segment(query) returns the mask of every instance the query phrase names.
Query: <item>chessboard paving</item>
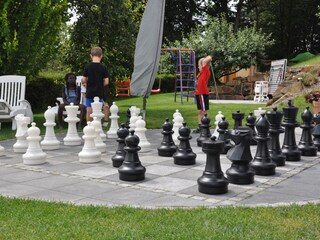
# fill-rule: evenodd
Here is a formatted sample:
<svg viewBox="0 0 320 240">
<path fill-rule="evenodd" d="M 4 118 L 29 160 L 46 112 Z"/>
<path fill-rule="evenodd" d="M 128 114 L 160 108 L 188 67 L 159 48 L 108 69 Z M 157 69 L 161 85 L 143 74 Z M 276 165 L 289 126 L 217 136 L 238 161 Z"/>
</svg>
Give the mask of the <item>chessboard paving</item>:
<svg viewBox="0 0 320 240">
<path fill-rule="evenodd" d="M 13 145 L 16 140 L 7 140 L 0 143 L 5 149 L 5 155 L 0 157 L 0 194 L 5 196 L 68 202 L 76 204 L 89 204 L 111 206 L 128 205 L 138 207 L 184 207 L 207 206 L 244 205 L 277 205 L 293 203 L 316 202 L 320 201 L 320 193 L 319 188 L 320 180 L 314 178 L 319 168 L 319 152 L 317 157 L 301 157 L 301 161 L 293 162 L 286 162 L 286 166 L 276 167 L 276 174 L 272 176 L 259 176 L 255 175 L 253 184 L 243 185 L 229 184 L 227 194 L 211 195 L 200 193 L 198 189 L 197 179 L 202 176 L 205 167 L 206 157 L 201 148 L 197 146 L 196 139 L 199 134 L 193 134 L 190 143 L 193 152 L 197 154 L 196 164 L 187 166 L 175 165 L 172 157 L 164 157 L 158 156 L 157 148 L 162 140 L 161 129 L 147 129 L 146 136 L 151 145 L 151 150 L 147 152 L 138 151 L 139 158 L 142 164 L 146 169 L 145 179 L 141 181 L 131 182 L 119 180 L 118 169 L 112 166 L 111 158 L 115 153 L 117 146 L 116 139 L 109 139 L 105 140 L 107 151 L 102 156 L 102 162 L 86 164 L 79 162 L 78 154 L 83 147 L 83 143 L 78 146 L 63 146 L 63 139 L 66 135 L 56 135 L 62 146 L 57 150 L 44 150 L 47 154 L 46 163 L 41 165 L 23 165 L 22 153 L 13 153 Z M 232 164 L 223 153 L 220 157 L 221 167 L 224 174 Z M 298 143 L 302 131 L 297 127 L 296 137 Z M 251 146 L 252 157 L 255 156 L 256 146 Z M 312 171 L 313 175 L 308 176 L 307 172 Z"/>
</svg>

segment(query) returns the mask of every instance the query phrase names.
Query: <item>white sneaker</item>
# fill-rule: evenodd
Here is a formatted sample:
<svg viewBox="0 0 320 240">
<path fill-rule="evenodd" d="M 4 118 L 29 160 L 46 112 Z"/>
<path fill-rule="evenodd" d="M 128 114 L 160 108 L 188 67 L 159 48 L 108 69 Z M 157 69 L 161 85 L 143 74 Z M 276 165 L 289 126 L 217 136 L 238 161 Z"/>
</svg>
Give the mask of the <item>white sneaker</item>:
<svg viewBox="0 0 320 240">
<path fill-rule="evenodd" d="M 108 126 L 108 122 L 104 122 L 102 125 L 103 127 L 107 127 Z"/>
</svg>

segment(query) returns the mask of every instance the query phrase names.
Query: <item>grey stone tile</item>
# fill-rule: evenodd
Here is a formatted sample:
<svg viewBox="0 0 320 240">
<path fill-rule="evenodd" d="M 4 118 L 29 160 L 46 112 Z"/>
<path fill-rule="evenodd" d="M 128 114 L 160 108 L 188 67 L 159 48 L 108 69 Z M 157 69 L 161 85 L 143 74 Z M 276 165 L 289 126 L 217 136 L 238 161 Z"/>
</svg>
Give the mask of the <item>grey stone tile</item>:
<svg viewBox="0 0 320 240">
<path fill-rule="evenodd" d="M 85 197 L 90 198 L 92 198 L 97 195 L 115 190 L 121 188 L 121 187 L 114 185 L 110 185 L 112 184 L 98 182 L 90 181 L 82 181 L 84 182 L 80 182 L 63 186 L 62 186 L 55 188 L 55 191 L 59 191 L 71 194 Z"/>
<path fill-rule="evenodd" d="M 84 197 L 76 195 L 58 191 L 52 190 L 42 190 L 36 192 L 24 195 L 24 197 L 26 197 L 32 199 L 49 201 L 58 202 L 62 202 L 73 203 L 78 200 L 82 199 Z"/>
<path fill-rule="evenodd" d="M 43 189 L 31 186 L 29 186 L 21 184 L 10 184 L 6 185 L 0 186 L 0 195 L 6 196 L 21 197 L 26 196 L 30 194 L 34 194 L 35 193 L 43 190 Z"/>
<path fill-rule="evenodd" d="M 101 178 L 110 175 L 112 175 L 118 172 L 118 170 L 114 168 L 96 167 L 89 167 L 75 171 L 70 172 L 70 174 L 76 175 L 89 177 L 92 178 Z"/>
<path fill-rule="evenodd" d="M 196 200 L 189 198 L 183 198 L 175 196 L 169 195 L 164 195 L 164 196 L 151 200 L 144 202 L 144 206 L 149 207 L 186 207 L 205 206 L 210 206 L 214 205 L 212 203 L 198 200 Z"/>
<path fill-rule="evenodd" d="M 152 201 L 161 197 L 162 196 L 161 194 L 148 191 L 145 191 L 137 189 L 123 188 L 124 189 L 120 189 L 110 192 L 108 192 L 96 195 L 92 198 L 102 200 L 115 203 L 115 204 L 136 205 L 140 204 L 147 201 Z"/>
<path fill-rule="evenodd" d="M 36 187 L 46 189 L 53 189 L 59 187 L 66 186 L 85 181 L 79 178 L 73 178 L 65 176 L 55 175 L 51 175 L 49 176 L 44 178 L 36 179 L 24 182 L 25 185 L 35 186 Z"/>
<path fill-rule="evenodd" d="M 167 191 L 176 192 L 189 187 L 193 186 L 197 184 L 195 181 L 189 180 L 185 180 L 177 178 L 169 177 L 160 177 L 150 181 L 141 183 L 137 185 L 139 185 L 145 187 L 153 188 L 158 189 L 166 190 Z"/>
<path fill-rule="evenodd" d="M 154 164 L 147 167 L 147 172 L 151 174 L 154 174 L 162 176 L 170 175 L 170 174 L 183 171 L 184 170 L 185 170 L 184 168 L 173 166 L 166 166 L 158 164 Z"/>
<path fill-rule="evenodd" d="M 40 172 L 29 171 L 23 170 L 18 171 L 20 172 L 16 172 L 16 171 L 9 174 L 1 175 L 0 176 L 0 180 L 4 180 L 10 182 L 17 183 L 21 183 L 27 181 L 31 181 L 29 180 L 44 178 L 50 176 L 49 174 Z"/>
</svg>

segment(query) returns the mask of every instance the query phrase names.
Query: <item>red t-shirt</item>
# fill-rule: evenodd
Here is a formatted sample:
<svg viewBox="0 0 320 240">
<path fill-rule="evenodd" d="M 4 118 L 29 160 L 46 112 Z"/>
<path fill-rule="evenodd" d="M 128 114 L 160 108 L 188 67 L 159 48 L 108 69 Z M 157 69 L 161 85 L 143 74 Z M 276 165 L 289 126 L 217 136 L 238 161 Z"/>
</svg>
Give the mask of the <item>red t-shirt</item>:
<svg viewBox="0 0 320 240">
<path fill-rule="evenodd" d="M 208 84 L 208 80 L 209 80 L 211 74 L 208 65 L 204 65 L 206 66 L 202 67 L 202 71 L 200 73 L 198 77 L 198 84 L 196 88 L 196 95 L 205 94 L 209 94 Z"/>
</svg>

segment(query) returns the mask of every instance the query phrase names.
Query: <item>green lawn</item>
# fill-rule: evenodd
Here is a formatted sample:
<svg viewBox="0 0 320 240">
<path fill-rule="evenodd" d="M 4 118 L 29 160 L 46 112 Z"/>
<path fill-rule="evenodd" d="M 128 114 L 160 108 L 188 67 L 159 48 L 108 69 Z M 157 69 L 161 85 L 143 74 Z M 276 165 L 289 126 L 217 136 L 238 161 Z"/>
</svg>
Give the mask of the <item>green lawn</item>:
<svg viewBox="0 0 320 240">
<path fill-rule="evenodd" d="M 312 58 L 305 61 L 300 62 L 296 64 L 292 65 L 292 67 L 303 66 L 308 66 L 318 64 L 320 64 L 320 55 L 316 55 L 316 56 Z"/>
<path fill-rule="evenodd" d="M 201 207 L 189 209 L 145 209 L 125 207 L 117 207 L 113 208 L 88 206 L 77 206 L 59 203 L 50 203 L 39 201 L 12 199 L 0 197 L 0 239 L 130 239 L 251 239 L 309 239 L 320 239 L 320 209 L 319 205 L 310 204 L 302 206 L 295 205 L 284 207 L 231 207 L 205 208 Z"/>
</svg>

